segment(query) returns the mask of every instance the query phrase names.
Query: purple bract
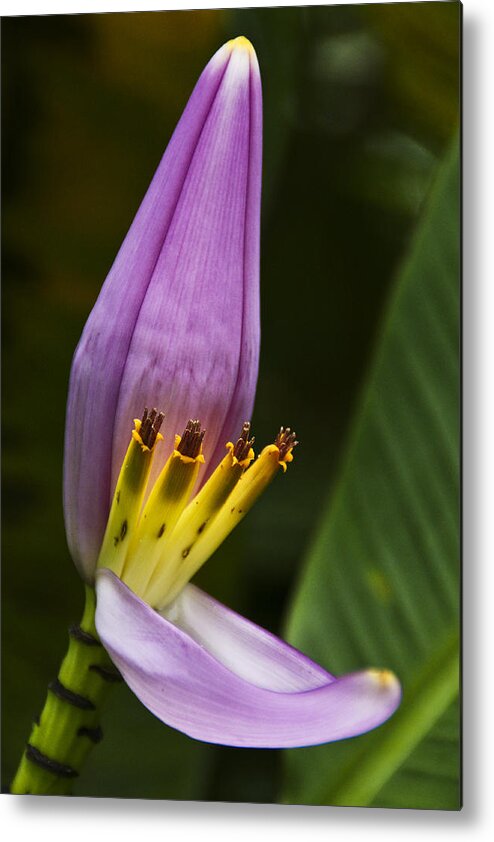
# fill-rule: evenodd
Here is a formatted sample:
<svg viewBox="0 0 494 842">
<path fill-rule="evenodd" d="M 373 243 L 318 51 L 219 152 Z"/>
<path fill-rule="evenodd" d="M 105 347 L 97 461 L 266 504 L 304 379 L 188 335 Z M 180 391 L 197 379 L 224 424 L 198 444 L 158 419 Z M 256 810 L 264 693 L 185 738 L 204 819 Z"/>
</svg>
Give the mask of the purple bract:
<svg viewBox="0 0 494 842">
<path fill-rule="evenodd" d="M 233 437 L 252 412 L 257 378 L 260 337 L 259 312 L 259 240 L 262 145 L 262 94 L 257 57 L 245 38 L 224 45 L 208 63 L 192 94 L 86 324 L 72 363 L 66 425 L 64 484 L 64 504 L 67 538 L 73 558 L 85 580 L 92 581 L 116 481 L 126 449 L 133 417 L 140 418 L 145 405 L 165 408 L 167 429 L 173 431 L 155 463 L 155 477 L 173 446 L 173 432 L 181 432 L 189 418 L 199 417 L 207 431 L 204 456 L 213 465 L 227 440 Z"/>
</svg>

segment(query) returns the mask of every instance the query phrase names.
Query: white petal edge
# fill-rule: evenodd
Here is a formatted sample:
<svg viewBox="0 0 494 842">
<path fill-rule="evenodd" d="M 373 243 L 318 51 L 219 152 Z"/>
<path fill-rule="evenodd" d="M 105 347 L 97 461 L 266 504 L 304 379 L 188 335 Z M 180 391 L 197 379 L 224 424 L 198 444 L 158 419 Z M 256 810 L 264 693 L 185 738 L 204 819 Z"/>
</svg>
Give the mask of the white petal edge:
<svg viewBox="0 0 494 842">
<path fill-rule="evenodd" d="M 290 692 L 307 690 L 330 683 L 335 678 L 297 650 L 274 635 L 228 608 L 192 584 L 188 584 L 170 607 L 160 612 L 163 617 L 185 632 L 232 672 L 249 682 L 263 688 L 279 692 Z"/>
</svg>

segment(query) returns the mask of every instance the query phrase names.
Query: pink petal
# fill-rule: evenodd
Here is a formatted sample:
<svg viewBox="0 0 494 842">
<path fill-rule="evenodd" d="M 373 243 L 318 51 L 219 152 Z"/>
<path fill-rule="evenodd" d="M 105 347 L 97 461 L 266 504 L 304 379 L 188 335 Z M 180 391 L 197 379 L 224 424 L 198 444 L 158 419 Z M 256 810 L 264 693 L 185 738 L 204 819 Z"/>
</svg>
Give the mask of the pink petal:
<svg viewBox="0 0 494 842">
<path fill-rule="evenodd" d="M 67 535 L 71 553 L 85 580 L 92 580 L 116 480 L 129 440 L 133 418 L 141 416 L 145 405 L 166 411 L 164 430 L 167 437 L 157 453 L 153 477 L 157 475 L 172 447 L 175 433 L 181 433 L 189 417 L 199 417 L 207 430 L 205 454 L 211 468 L 213 452 L 238 433 L 242 422 L 251 415 L 257 376 L 259 345 L 259 234 L 261 174 L 261 94 L 259 70 L 253 49 L 240 45 L 225 45 L 211 60 L 199 80 L 90 315 L 74 357 L 68 398 L 65 451 L 64 504 Z"/>
<path fill-rule="evenodd" d="M 293 649 L 196 592 L 186 594 L 175 613 L 188 627 L 189 633 L 157 613 L 137 597 L 108 570 L 98 573 L 96 626 L 101 639 L 129 686 L 147 708 L 165 723 L 199 740 L 233 746 L 282 748 L 318 744 L 361 734 L 384 722 L 398 706 L 401 694 L 399 683 L 391 674 L 372 670 L 351 674 L 335 679 Z M 193 611 L 196 607 L 201 615 L 196 626 Z M 271 682 L 268 671 L 269 663 L 274 674 Z M 220 634 L 225 635 L 225 642 L 219 643 Z M 279 689 L 267 689 L 270 682 Z M 231 652 L 227 644 L 231 632 Z"/>
</svg>

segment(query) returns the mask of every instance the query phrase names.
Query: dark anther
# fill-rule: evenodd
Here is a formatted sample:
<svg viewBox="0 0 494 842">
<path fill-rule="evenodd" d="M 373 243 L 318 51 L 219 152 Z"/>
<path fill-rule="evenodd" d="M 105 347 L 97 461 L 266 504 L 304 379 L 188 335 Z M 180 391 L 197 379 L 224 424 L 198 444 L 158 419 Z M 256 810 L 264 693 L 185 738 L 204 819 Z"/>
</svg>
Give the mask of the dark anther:
<svg viewBox="0 0 494 842">
<path fill-rule="evenodd" d="M 121 674 L 115 669 L 110 669 L 100 665 L 96 664 L 89 665 L 89 670 L 96 673 L 105 681 L 110 683 L 114 683 L 119 682 L 123 680 Z"/>
<path fill-rule="evenodd" d="M 296 439 L 296 433 L 288 427 L 286 428 L 281 427 L 279 432 L 275 440 L 275 444 L 278 448 L 280 452 L 280 460 L 284 459 L 290 450 L 291 450 L 299 443 Z"/>
<path fill-rule="evenodd" d="M 166 525 L 164 522 L 160 527 L 160 528 L 157 535 L 158 538 L 161 538 L 164 533 L 166 526 Z"/>
<path fill-rule="evenodd" d="M 72 638 L 85 645 L 90 646 L 100 646 L 102 645 L 98 639 L 88 632 L 83 630 L 79 625 L 73 625 L 69 627 L 69 634 Z"/>
<path fill-rule="evenodd" d="M 195 458 L 199 455 L 204 437 L 205 434 L 205 430 L 201 430 L 201 425 L 199 420 L 189 420 L 184 431 L 178 446 L 178 451 L 186 457 Z"/>
<path fill-rule="evenodd" d="M 187 558 L 188 554 L 189 555 L 192 548 L 192 545 L 183 550 L 181 554 L 183 559 Z"/>
<path fill-rule="evenodd" d="M 151 449 L 152 449 L 154 445 L 161 426 L 164 419 L 164 413 L 157 411 L 154 407 L 149 413 L 147 408 L 145 408 L 139 432 L 140 437 L 144 445 Z"/>
<path fill-rule="evenodd" d="M 119 538 L 123 541 L 127 532 L 128 525 L 127 524 L 127 520 L 124 520 L 122 523 Z"/>
<path fill-rule="evenodd" d="M 29 743 L 27 745 L 25 754 L 27 759 L 34 763 L 44 770 L 49 772 L 59 777 L 66 778 L 73 778 L 78 777 L 78 772 L 71 767 L 47 756 L 34 746 Z"/>
<path fill-rule="evenodd" d="M 82 726 L 78 729 L 77 734 L 79 736 L 85 736 L 89 738 L 92 742 L 96 744 L 100 742 L 103 738 L 103 732 L 100 726 L 93 728 Z"/>
<path fill-rule="evenodd" d="M 250 422 L 245 422 L 243 425 L 241 434 L 235 445 L 233 452 L 234 456 L 241 462 L 248 457 L 249 452 L 255 441 L 253 436 L 249 441 L 250 427 Z"/>
<path fill-rule="evenodd" d="M 62 684 L 58 678 L 48 684 L 48 689 L 56 696 L 62 700 L 82 710 L 95 710 L 95 706 L 91 700 L 81 695 L 74 692 Z"/>
</svg>

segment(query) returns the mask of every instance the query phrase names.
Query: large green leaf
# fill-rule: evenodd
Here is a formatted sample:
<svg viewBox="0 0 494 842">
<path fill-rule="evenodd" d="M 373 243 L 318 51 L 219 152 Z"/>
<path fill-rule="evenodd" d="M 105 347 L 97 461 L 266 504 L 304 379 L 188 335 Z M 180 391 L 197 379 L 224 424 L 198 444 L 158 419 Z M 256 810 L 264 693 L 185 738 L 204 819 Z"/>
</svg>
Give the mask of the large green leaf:
<svg viewBox="0 0 494 842">
<path fill-rule="evenodd" d="M 370 666 L 389 667 L 399 675 L 404 691 L 401 708 L 387 724 L 364 737 L 309 749 L 286 752 L 284 801 L 302 803 L 453 809 L 459 808 L 459 758 L 457 713 L 459 589 L 458 484 L 458 450 L 459 172 L 458 147 L 456 143 L 440 170 L 406 262 L 396 282 L 343 469 L 306 564 L 288 624 L 288 640 L 337 673 Z"/>
</svg>

